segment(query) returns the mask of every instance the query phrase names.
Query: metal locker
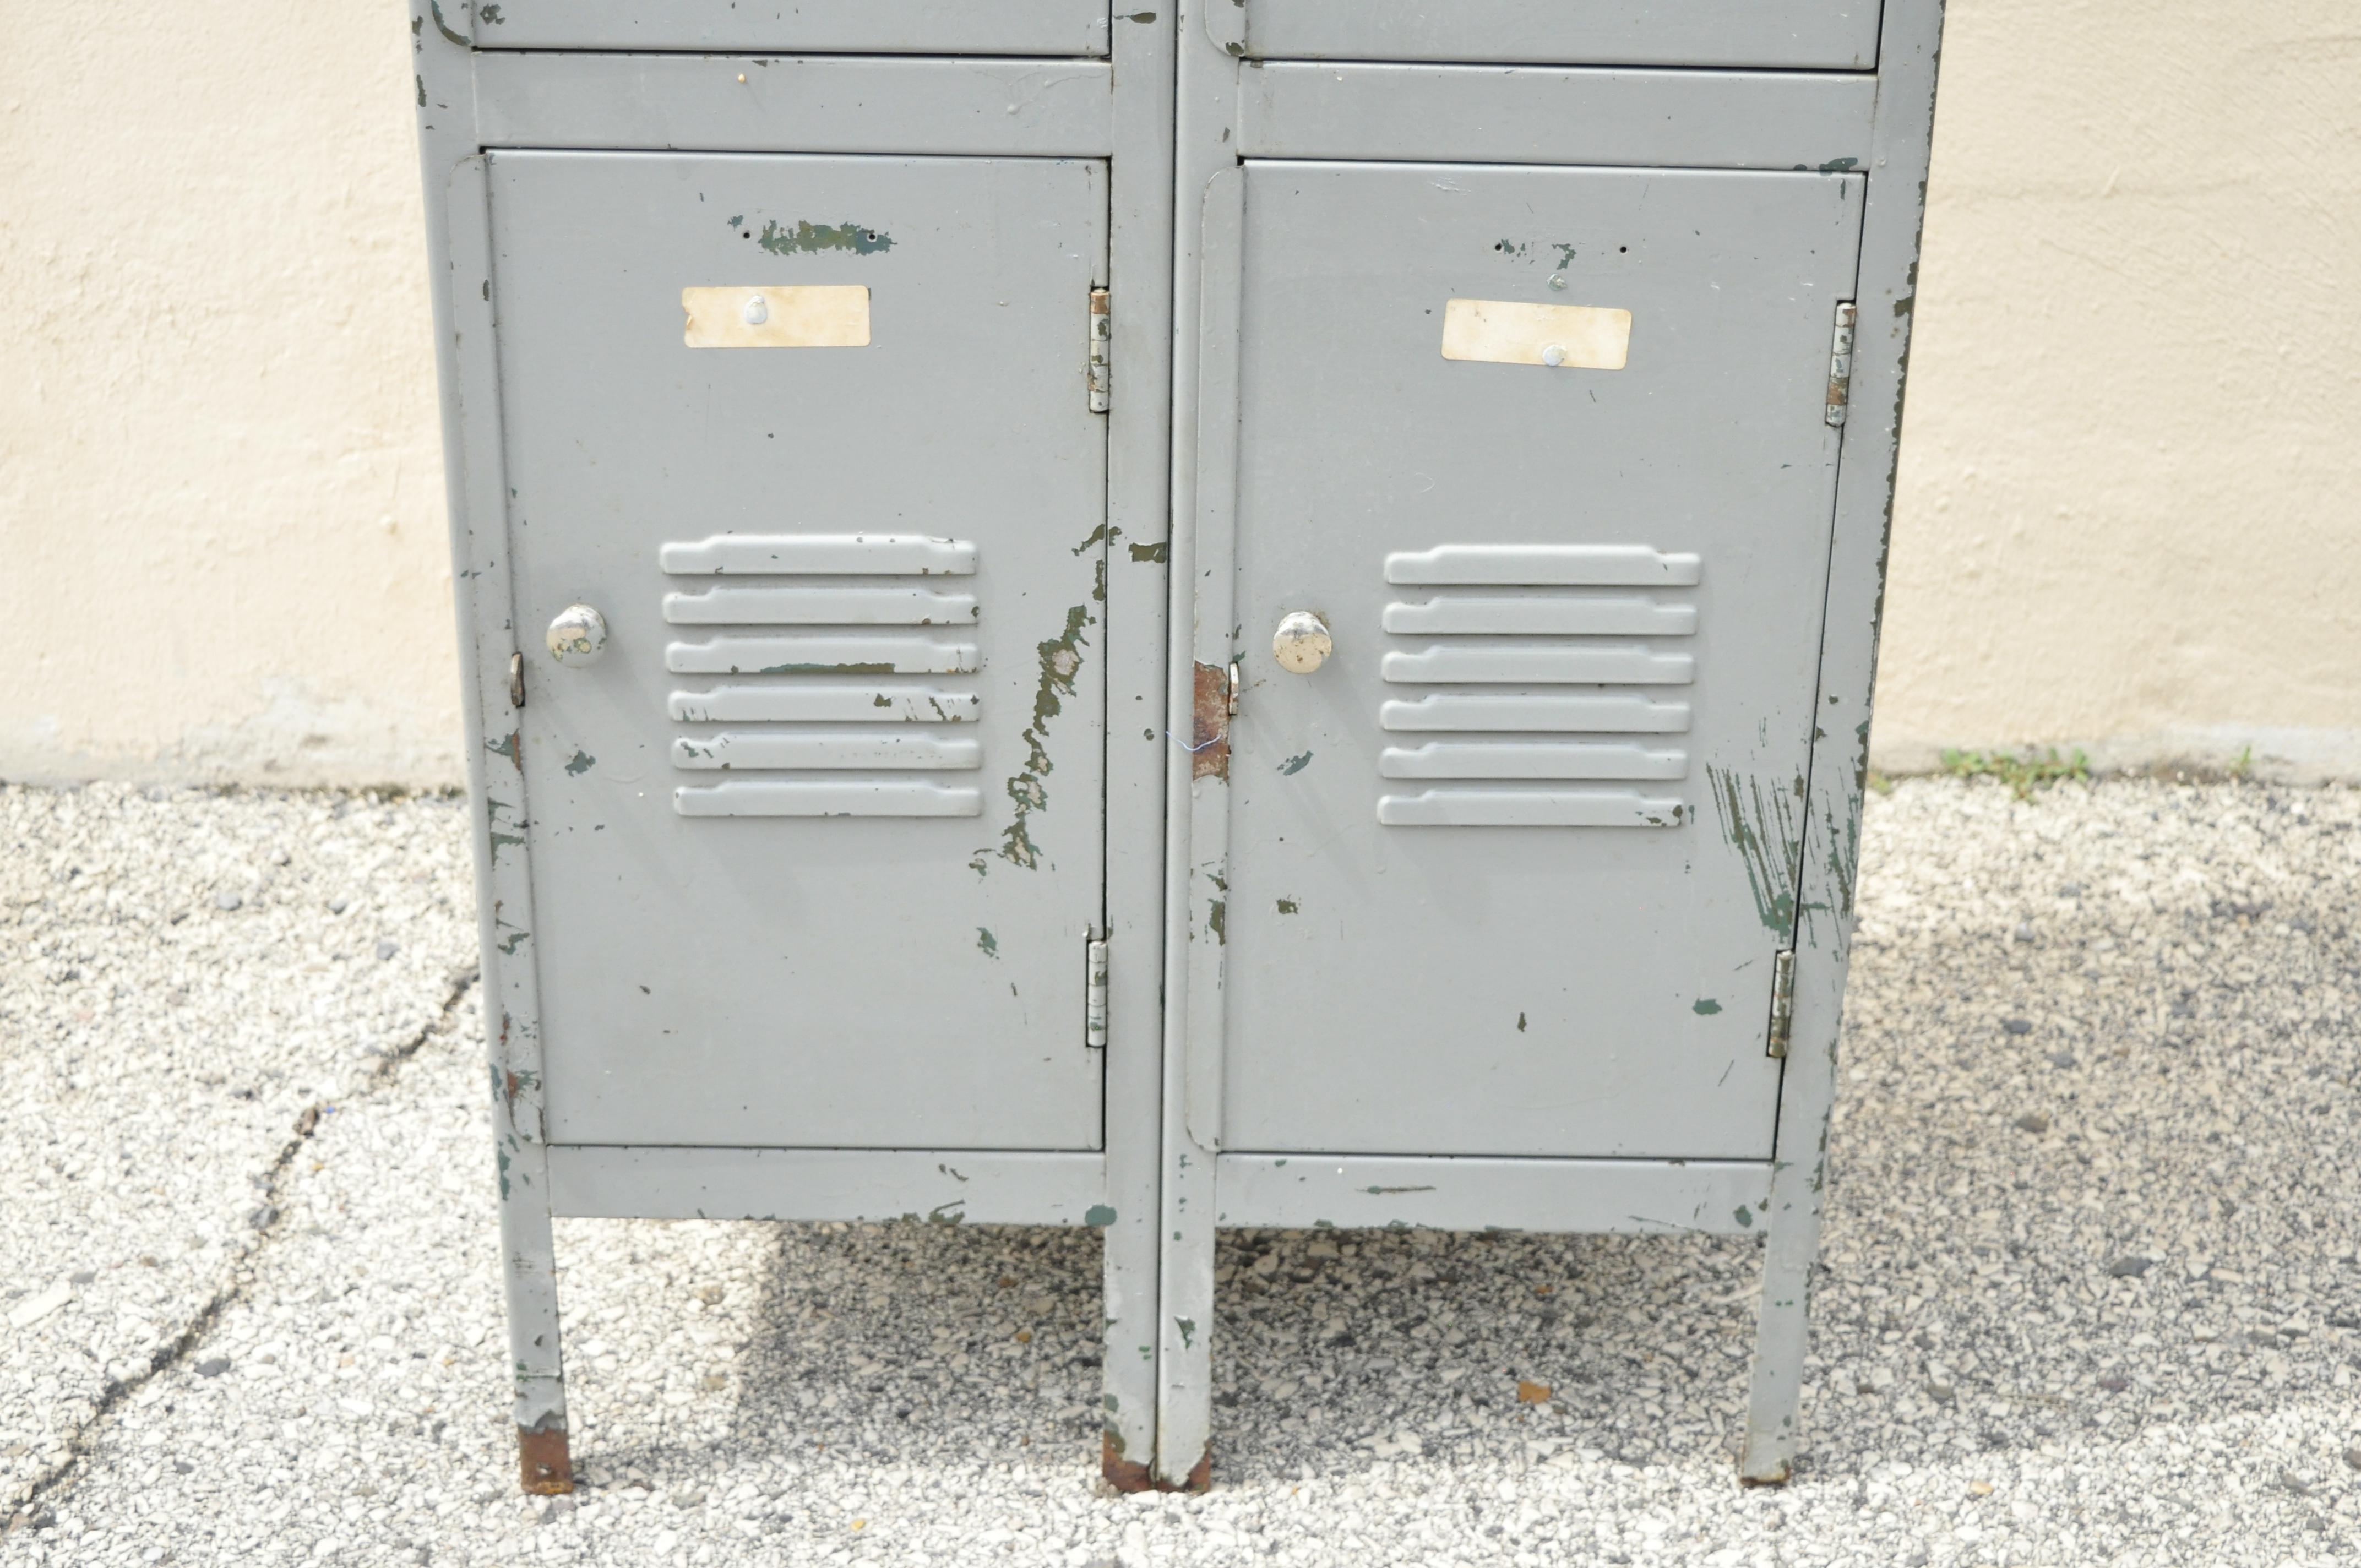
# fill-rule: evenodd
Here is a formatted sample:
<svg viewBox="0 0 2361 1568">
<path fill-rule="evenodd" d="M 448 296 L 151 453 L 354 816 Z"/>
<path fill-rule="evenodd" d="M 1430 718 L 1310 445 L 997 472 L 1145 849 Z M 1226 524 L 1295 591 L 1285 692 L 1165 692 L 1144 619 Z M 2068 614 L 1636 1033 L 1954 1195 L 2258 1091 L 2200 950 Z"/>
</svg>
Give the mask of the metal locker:
<svg viewBox="0 0 2361 1568">
<path fill-rule="evenodd" d="M 1609 1 L 1226 0 L 1125 13 L 1095 1 L 421 0 L 412 19 L 467 705 L 515 1409 L 527 1489 L 571 1486 L 552 1215 L 1077 1223 L 1105 1238 L 1104 1475 L 1124 1489 L 1209 1485 L 1215 1227 L 1356 1225 L 1762 1234 L 1767 1271 L 1741 1478 L 1783 1480 L 1792 1455 L 1833 1080 L 1883 564 L 1939 27 L 1938 0 Z"/>
<path fill-rule="evenodd" d="M 1793 1456 L 1867 743 L 1868 703 L 1940 12 L 1919 0 L 1730 7 L 1249 0 L 1184 13 L 1177 138 L 1174 608 L 1168 700 L 1191 751 L 1171 764 L 1157 1479 L 1183 1486 L 1209 1474 L 1216 1227 L 1421 1227 L 1763 1234 L 1766 1277 L 1741 1477 L 1783 1481 Z"/>
</svg>

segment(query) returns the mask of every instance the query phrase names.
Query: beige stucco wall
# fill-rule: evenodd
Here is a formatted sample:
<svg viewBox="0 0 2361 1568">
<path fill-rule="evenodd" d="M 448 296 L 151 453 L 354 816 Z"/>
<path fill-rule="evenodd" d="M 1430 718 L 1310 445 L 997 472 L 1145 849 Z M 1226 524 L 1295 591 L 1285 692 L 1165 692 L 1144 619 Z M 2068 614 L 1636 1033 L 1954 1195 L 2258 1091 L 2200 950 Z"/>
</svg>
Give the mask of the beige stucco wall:
<svg viewBox="0 0 2361 1568">
<path fill-rule="evenodd" d="M 1954 0 L 1949 27 L 1875 738 L 1883 765 L 1925 766 L 1942 745 L 2083 744 L 2103 761 L 2228 760 L 2250 744 L 2262 772 L 2361 773 L 2361 24 L 2345 0 L 2232 6 L 2220 0 Z M 197 6 L 19 7 L 0 63 L 0 776 L 445 783 L 458 779 L 457 709 L 403 7 L 392 0 L 259 1 L 231 16 Z"/>
<path fill-rule="evenodd" d="M 0 775 L 438 783 L 459 779 L 457 695 L 405 10 L 396 0 L 261 1 L 230 9 L 192 5 L 13 6 L 0 61 Z"/>
<path fill-rule="evenodd" d="M 2361 10 L 2346 0 L 1954 0 L 1947 27 L 1877 701 L 1874 749 L 1887 766 L 1925 766 L 1943 744 L 2083 743 L 2101 762 L 2229 761 L 2251 744 L 2258 772 L 2361 777 Z"/>
</svg>

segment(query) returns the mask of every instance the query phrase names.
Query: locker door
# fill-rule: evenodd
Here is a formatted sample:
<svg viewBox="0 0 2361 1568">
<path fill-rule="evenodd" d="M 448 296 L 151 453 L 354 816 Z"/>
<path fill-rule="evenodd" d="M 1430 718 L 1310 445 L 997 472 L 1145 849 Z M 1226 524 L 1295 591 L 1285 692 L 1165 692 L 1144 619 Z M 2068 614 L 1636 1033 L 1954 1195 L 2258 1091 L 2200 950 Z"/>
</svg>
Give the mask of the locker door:
<svg viewBox="0 0 2361 1568">
<path fill-rule="evenodd" d="M 473 38 L 476 48 L 499 49 L 756 50 L 771 52 L 855 52 L 884 54 L 1103 56 L 1109 52 L 1109 8 L 1105 0 L 509 0 L 502 5 L 476 7 Z"/>
<path fill-rule="evenodd" d="M 1881 0 L 1460 0 L 1443 5 L 1429 0 L 1242 0 L 1246 54 L 1260 59 L 1692 65 L 1869 70 L 1876 64 Z"/>
<path fill-rule="evenodd" d="M 1761 1158 L 1770 1154 L 1781 1066 L 1764 1051 L 1776 954 L 1790 944 L 1839 434 L 1825 420 L 1834 308 L 1852 291 L 1861 181 L 1833 174 L 1277 163 L 1246 167 L 1234 592 L 1243 690 L 1230 735 L 1222 1146 L 1225 1150 Z M 1316 616 L 1334 651 L 1305 674 L 1279 662 L 1274 635 Z"/>
<path fill-rule="evenodd" d="M 1091 161 L 511 152 L 491 159 L 496 287 L 518 631 L 528 702 L 519 716 L 528 822 L 495 822 L 495 852 L 531 852 L 550 1141 L 736 1146 L 1087 1149 L 1100 1141 L 1099 1053 L 1085 1047 L 1085 937 L 1102 914 L 1104 422 L 1087 407 L 1092 289 L 1105 280 L 1105 166 Z"/>
</svg>

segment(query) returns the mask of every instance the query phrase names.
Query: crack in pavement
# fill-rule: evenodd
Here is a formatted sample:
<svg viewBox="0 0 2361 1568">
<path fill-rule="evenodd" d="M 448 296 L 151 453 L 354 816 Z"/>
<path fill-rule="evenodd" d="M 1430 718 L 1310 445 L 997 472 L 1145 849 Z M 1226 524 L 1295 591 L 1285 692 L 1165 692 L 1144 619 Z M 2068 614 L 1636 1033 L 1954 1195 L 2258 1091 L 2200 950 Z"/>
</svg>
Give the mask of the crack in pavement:
<svg viewBox="0 0 2361 1568">
<path fill-rule="evenodd" d="M 283 1217 L 280 1183 L 299 1153 L 314 1135 L 323 1114 L 335 1109 L 330 1102 L 314 1100 L 299 1113 L 291 1136 L 253 1183 L 262 1193 L 252 1224 L 257 1234 L 230 1265 L 226 1278 L 192 1315 L 177 1337 L 149 1352 L 145 1366 L 106 1383 L 88 1417 L 65 1440 L 66 1456 L 30 1480 L 0 1537 L 39 1528 L 46 1522 L 45 1498 L 70 1487 L 82 1463 L 94 1446 L 101 1427 L 124 1401 L 158 1376 L 189 1361 L 225 1310 L 241 1300 L 256 1276 L 256 1263 L 266 1247 L 277 1238 Z M 400 1069 L 433 1036 L 450 1034 L 456 1026 L 459 1011 L 480 977 L 480 969 L 471 966 L 456 973 L 437 1014 L 405 1041 L 384 1053 L 344 1098 L 349 1106 L 390 1083 Z"/>
</svg>

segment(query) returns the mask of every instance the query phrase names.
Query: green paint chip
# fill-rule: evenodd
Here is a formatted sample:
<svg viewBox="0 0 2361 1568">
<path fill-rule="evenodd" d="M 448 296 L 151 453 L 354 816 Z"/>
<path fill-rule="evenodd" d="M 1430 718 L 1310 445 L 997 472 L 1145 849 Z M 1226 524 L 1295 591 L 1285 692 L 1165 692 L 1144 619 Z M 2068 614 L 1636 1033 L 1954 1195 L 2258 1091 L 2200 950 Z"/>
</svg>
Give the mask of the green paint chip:
<svg viewBox="0 0 2361 1568">
<path fill-rule="evenodd" d="M 1113 1207 L 1104 1204 L 1095 1204 L 1087 1209 L 1083 1223 L 1090 1227 L 1104 1228 L 1115 1223 L 1117 1217 L 1116 1212 Z"/>
<path fill-rule="evenodd" d="M 1693 1005 L 1693 1014 L 1703 1016 L 1717 1014 L 1723 1010 L 1717 1000 L 1710 998 L 1697 1000 Z"/>
</svg>

